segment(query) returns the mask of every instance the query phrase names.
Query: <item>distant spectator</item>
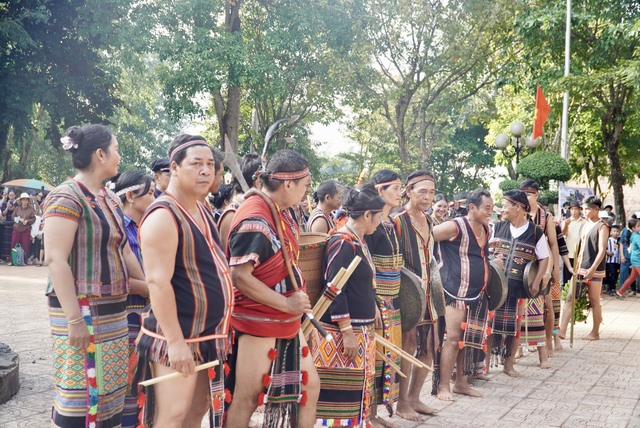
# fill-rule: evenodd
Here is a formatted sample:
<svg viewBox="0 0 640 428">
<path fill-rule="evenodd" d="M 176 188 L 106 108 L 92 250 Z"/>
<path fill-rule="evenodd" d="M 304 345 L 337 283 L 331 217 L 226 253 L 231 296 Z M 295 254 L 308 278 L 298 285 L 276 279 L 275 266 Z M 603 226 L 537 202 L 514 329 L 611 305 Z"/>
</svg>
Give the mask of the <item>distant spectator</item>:
<svg viewBox="0 0 640 428">
<path fill-rule="evenodd" d="M 169 183 L 171 176 L 169 166 L 169 159 L 166 157 L 157 159 L 152 163 L 150 167 L 154 174 L 153 177 L 155 184 L 155 190 L 154 197 L 157 198 L 165 191 Z"/>
<path fill-rule="evenodd" d="M 12 218 L 14 224 L 12 232 L 11 246 L 12 250 L 19 242 L 24 251 L 25 256 L 28 258 L 31 240 L 31 225 L 36 221 L 36 214 L 30 202 L 30 196 L 26 193 L 21 193 L 19 201 L 19 205 L 14 208 Z"/>
<path fill-rule="evenodd" d="M 11 244 L 13 228 L 13 211 L 19 205 L 15 198 L 16 194 L 15 189 L 9 189 L 5 187 L 5 190 L 2 197 L 2 203 L 0 208 L 4 221 L 4 234 L 0 238 L 1 257 L 11 264 Z"/>
<path fill-rule="evenodd" d="M 620 225 L 612 225 L 610 231 L 610 235 L 607 246 L 606 255 L 606 273 L 605 282 L 609 295 L 615 295 L 620 269 L 620 265 L 621 245 L 619 241 L 620 231 Z"/>
</svg>

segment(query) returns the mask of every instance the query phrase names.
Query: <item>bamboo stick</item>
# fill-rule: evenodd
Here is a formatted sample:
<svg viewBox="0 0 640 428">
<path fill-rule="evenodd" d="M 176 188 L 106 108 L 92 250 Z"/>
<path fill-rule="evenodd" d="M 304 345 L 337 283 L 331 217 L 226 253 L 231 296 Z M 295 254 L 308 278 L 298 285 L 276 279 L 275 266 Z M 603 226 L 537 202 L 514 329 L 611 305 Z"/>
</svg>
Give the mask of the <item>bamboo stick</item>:
<svg viewBox="0 0 640 428">
<path fill-rule="evenodd" d="M 176 372 L 161 376 L 150 379 L 139 383 L 139 385 L 144 386 L 148 386 L 156 384 L 160 382 L 176 378 L 182 377 L 184 375 L 180 372 Z M 206 363 L 196 366 L 195 369 L 196 372 L 204 370 L 219 365 L 219 361 L 215 360 L 208 363 Z"/>
<path fill-rule="evenodd" d="M 376 353 L 379 358 L 388 365 L 389 365 L 391 369 L 397 373 L 400 376 L 406 379 L 407 377 L 397 366 L 393 361 L 392 361 L 385 355 L 380 350 L 376 349 Z"/>
<path fill-rule="evenodd" d="M 403 359 L 409 362 L 418 367 L 424 368 L 430 371 L 433 371 L 433 368 L 427 365 L 400 348 L 399 348 L 394 344 L 376 333 L 375 336 L 375 340 L 382 345 L 386 347 L 393 352 L 397 354 Z"/>
</svg>

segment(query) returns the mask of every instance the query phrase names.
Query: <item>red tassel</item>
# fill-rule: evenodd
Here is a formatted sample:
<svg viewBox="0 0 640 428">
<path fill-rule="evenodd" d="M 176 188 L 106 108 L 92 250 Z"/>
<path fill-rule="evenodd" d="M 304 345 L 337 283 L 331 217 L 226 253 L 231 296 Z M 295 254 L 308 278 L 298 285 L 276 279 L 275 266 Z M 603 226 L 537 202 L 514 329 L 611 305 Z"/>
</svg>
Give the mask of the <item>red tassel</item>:
<svg viewBox="0 0 640 428">
<path fill-rule="evenodd" d="M 275 349 L 270 349 L 268 355 L 269 359 L 272 361 L 273 361 L 277 358 L 278 354 L 278 351 Z"/>
<path fill-rule="evenodd" d="M 306 386 L 308 382 L 309 375 L 307 371 L 301 371 L 302 375 L 301 383 Z"/>
<path fill-rule="evenodd" d="M 271 383 L 271 378 L 268 374 L 264 374 L 262 378 L 262 384 L 264 388 L 268 387 Z"/>
<path fill-rule="evenodd" d="M 232 400 L 232 395 L 231 391 L 227 388 L 226 387 L 224 391 L 225 395 L 225 402 L 228 404 L 230 404 Z"/>
<path fill-rule="evenodd" d="M 460 350 L 462 350 L 464 347 L 464 343 L 463 341 L 459 341 L 458 344 Z"/>
<path fill-rule="evenodd" d="M 229 365 L 225 361 L 224 366 L 224 372 L 225 376 L 228 376 L 231 370 Z"/>
<path fill-rule="evenodd" d="M 138 424 L 136 428 L 147 428 L 146 425 L 142 424 Z"/>
<path fill-rule="evenodd" d="M 215 398 L 213 401 L 213 405 L 214 411 L 219 411 L 221 408 L 222 404 L 220 399 L 219 398 Z"/>
<path fill-rule="evenodd" d="M 309 354 L 309 348 L 308 346 L 304 346 L 303 348 L 302 346 L 302 355 L 305 359 Z"/>
<path fill-rule="evenodd" d="M 216 378 L 217 374 L 213 367 L 210 367 L 208 370 L 208 374 L 209 380 L 214 380 Z"/>
<path fill-rule="evenodd" d="M 521 335 L 521 331 L 517 331 L 516 335 L 516 339 L 520 339 Z"/>
<path fill-rule="evenodd" d="M 486 354 L 487 350 L 487 345 L 485 342 L 482 346 L 483 353 L 484 351 Z"/>
<path fill-rule="evenodd" d="M 492 320 L 493 320 L 495 316 L 495 312 L 493 311 L 489 311 L 489 319 Z"/>
<path fill-rule="evenodd" d="M 300 399 L 300 404 L 303 406 L 305 406 L 307 402 L 307 395 L 306 391 L 302 391 Z"/>
<path fill-rule="evenodd" d="M 257 404 L 259 406 L 263 406 L 261 405 L 265 404 L 265 400 L 266 394 L 263 392 L 261 392 L 258 397 Z"/>
<path fill-rule="evenodd" d="M 468 324 L 465 322 L 461 322 L 461 328 L 462 330 L 466 330 Z"/>
<path fill-rule="evenodd" d="M 90 379 L 89 377 L 89 383 L 91 387 L 96 388 L 97 388 L 97 380 L 95 378 L 91 377 Z"/>
<path fill-rule="evenodd" d="M 146 403 L 146 396 L 144 392 L 140 392 L 138 395 L 137 400 L 137 404 L 140 409 L 142 409 Z"/>
<path fill-rule="evenodd" d="M 492 327 L 487 327 L 486 330 L 487 337 L 488 336 L 492 334 Z"/>
</svg>

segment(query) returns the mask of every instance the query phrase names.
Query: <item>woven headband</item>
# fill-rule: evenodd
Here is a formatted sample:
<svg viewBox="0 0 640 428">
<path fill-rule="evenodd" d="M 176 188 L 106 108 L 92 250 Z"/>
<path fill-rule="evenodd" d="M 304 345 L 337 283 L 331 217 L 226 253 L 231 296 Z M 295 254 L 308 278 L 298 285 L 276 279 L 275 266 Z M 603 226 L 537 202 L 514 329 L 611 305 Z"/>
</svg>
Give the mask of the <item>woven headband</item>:
<svg viewBox="0 0 640 428">
<path fill-rule="evenodd" d="M 207 142 L 203 140 L 193 140 L 184 143 L 178 146 L 173 150 L 172 151 L 169 157 L 169 163 L 171 163 L 172 162 L 174 157 L 178 152 L 193 146 L 199 145 L 203 145 L 208 146 Z"/>
<path fill-rule="evenodd" d="M 272 179 L 285 180 L 297 180 L 309 176 L 310 172 L 308 168 L 299 171 L 289 172 L 274 172 L 267 175 Z"/>
<path fill-rule="evenodd" d="M 122 189 L 115 193 L 117 196 L 121 196 L 125 194 L 130 191 L 135 191 L 141 189 L 145 187 L 145 186 L 144 182 L 143 184 L 139 184 L 127 187 L 127 188 Z"/>
<path fill-rule="evenodd" d="M 523 207 L 523 209 L 526 209 L 526 205 L 523 203 L 512 198 L 508 196 L 503 196 L 503 200 L 504 199 L 508 201 L 515 205 L 519 205 Z"/>
<path fill-rule="evenodd" d="M 388 182 L 385 182 L 377 184 L 375 186 L 376 189 L 386 186 L 388 186 L 396 184 L 402 185 L 402 183 L 400 179 L 396 179 Z"/>
<path fill-rule="evenodd" d="M 588 203 L 584 203 L 583 201 L 582 205 L 583 207 L 592 208 L 596 208 L 601 209 L 599 208 L 601 207 L 596 204 Z"/>
<path fill-rule="evenodd" d="M 375 213 L 381 212 L 383 211 L 382 207 L 381 209 L 370 209 L 351 211 L 347 209 L 342 210 L 344 211 L 349 215 L 362 215 L 368 211 Z"/>
<path fill-rule="evenodd" d="M 524 187 L 526 188 L 518 189 L 520 190 L 526 193 L 526 192 L 538 194 L 538 190 L 537 190 L 534 188 L 528 187 Z"/>
<path fill-rule="evenodd" d="M 423 175 L 421 176 L 415 177 L 411 179 L 411 180 L 407 182 L 406 187 L 409 187 L 421 182 L 426 181 L 431 181 L 435 183 L 435 181 L 433 177 L 427 175 Z"/>
</svg>

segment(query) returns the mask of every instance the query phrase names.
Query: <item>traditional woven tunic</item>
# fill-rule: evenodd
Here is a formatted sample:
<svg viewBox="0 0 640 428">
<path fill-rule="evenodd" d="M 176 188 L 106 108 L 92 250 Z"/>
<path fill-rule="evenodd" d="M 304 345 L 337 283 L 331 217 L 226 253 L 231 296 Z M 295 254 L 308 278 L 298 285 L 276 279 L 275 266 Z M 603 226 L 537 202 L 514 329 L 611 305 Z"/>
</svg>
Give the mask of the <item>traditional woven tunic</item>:
<svg viewBox="0 0 640 428">
<path fill-rule="evenodd" d="M 265 373 L 266 384 L 259 398 L 260 404 L 266 404 L 265 419 L 264 426 L 284 426 L 289 423 L 295 426 L 298 413 L 298 404 L 304 404 L 306 392 L 302 390 L 304 373 L 300 369 L 300 358 L 309 350 L 301 348 L 299 337 L 302 316 L 285 313 L 255 301 L 235 289 L 235 306 L 231 321 L 238 334 L 248 334 L 253 336 L 276 338 L 275 348 L 269 352 L 268 357 L 273 361 L 269 373 Z M 268 204 L 262 197 L 256 194 L 251 194 L 246 197 L 234 216 L 231 226 L 227 253 L 230 258 L 230 266 L 236 266 L 250 262 L 254 264 L 253 276 L 275 291 L 287 297 L 293 294 L 295 290 L 284 260 L 283 251 L 287 251 L 296 280 L 301 290 L 305 291 L 305 282 L 297 265 L 299 228 L 287 210 L 277 210 L 278 219 L 274 219 Z M 277 237 L 275 220 L 280 222 L 283 231 L 284 243 Z M 258 357 L 267 358 L 267 355 Z"/>
<path fill-rule="evenodd" d="M 312 226 L 315 221 L 325 222 L 329 231 L 333 230 L 336 226 L 335 220 L 331 216 L 327 216 L 320 208 L 316 207 L 311 213 L 307 221 L 307 230 L 310 231 Z"/>
<path fill-rule="evenodd" d="M 75 289 L 81 311 L 91 336 L 90 345 L 86 350 L 79 350 L 69 345 L 67 319 L 53 290 L 50 278 L 48 284 L 49 312 L 53 346 L 54 374 L 54 402 L 52 416 L 52 427 L 98 427 L 107 428 L 120 426 L 128 378 L 128 334 L 125 301 L 129 288 L 128 272 L 125 264 L 123 250 L 127 242 L 119 198 L 103 187 L 99 195 L 94 195 L 82 184 L 72 179 L 68 179 L 48 195 L 44 208 L 44 218 L 61 217 L 77 222 L 78 226 L 69 258 L 69 263 L 75 282 Z"/>
<path fill-rule="evenodd" d="M 448 240 L 440 242 L 440 249 L 442 257 L 442 267 L 440 271 L 447 305 L 467 312 L 466 320 L 461 327 L 464 331 L 463 340 L 460 345 L 465 351 L 465 358 L 463 371 L 465 375 L 477 374 L 479 367 L 474 362 L 483 363 L 486 350 L 486 340 L 488 333 L 488 303 L 486 288 L 490 275 L 488 260 L 489 227 L 483 226 L 485 239 L 482 246 L 478 242 L 467 216 L 448 220 L 455 224 L 458 232 L 455 236 Z"/>
<path fill-rule="evenodd" d="M 520 331 L 516 328 L 519 320 L 518 311 L 519 300 L 527 297 L 523 284 L 524 269 L 529 262 L 536 259 L 543 259 L 548 257 L 548 248 L 544 242 L 544 251 L 539 251 L 537 247 L 544 238 L 543 234 L 539 227 L 530 222 L 525 223 L 526 229 L 515 238 L 513 231 L 521 232 L 521 230 L 513 228 L 508 221 L 500 221 L 495 224 L 493 237 L 501 240 L 494 251 L 496 256 L 502 260 L 505 266 L 505 273 L 508 283 L 508 292 L 506 302 L 495 311 L 492 332 L 494 336 L 493 347 L 493 353 L 507 358 L 508 347 L 506 337 L 520 337 Z"/>
<path fill-rule="evenodd" d="M 230 315 L 233 307 L 232 286 L 228 268 L 217 232 L 212 212 L 198 201 L 197 206 L 206 228 L 201 229 L 196 220 L 173 196 L 166 192 L 150 205 L 142 222 L 153 212 L 160 209 L 167 210 L 173 218 L 178 234 L 178 246 L 176 251 L 174 272 L 170 281 L 175 297 L 178 322 L 195 361 L 199 364 L 216 360 L 225 361 L 231 345 L 230 334 Z M 152 308 L 143 315 L 143 321 L 136 345 L 136 349 L 139 355 L 139 373 L 134 380 L 143 375 L 142 367 L 151 362 L 169 366 L 169 346 Z M 222 364 L 215 368 L 216 376 L 210 380 L 211 407 L 213 426 L 222 427 L 222 418 L 224 395 L 223 389 L 224 375 Z M 153 419 L 153 404 L 143 409 L 144 421 L 149 424 Z M 153 392 L 153 387 L 145 388 L 148 403 Z"/>
<path fill-rule="evenodd" d="M 599 244 L 599 233 L 602 227 L 608 227 L 601 219 L 589 228 L 590 222 L 588 222 L 582 230 L 578 258 L 579 262 L 578 275 L 585 275 L 587 271 L 591 268 L 597 256 Z M 605 262 L 604 256 L 596 269 L 596 270 L 592 278 L 597 280 L 605 277 L 606 273 Z"/>
<path fill-rule="evenodd" d="M 376 293 L 378 306 L 381 314 L 383 325 L 382 330 L 376 329 L 376 333 L 380 334 L 400 348 L 402 348 L 402 339 L 401 316 L 398 300 L 400 285 L 400 268 L 403 262 L 399 241 L 393 223 L 383 221 L 372 235 L 366 235 L 365 240 L 372 255 L 375 267 Z M 381 359 L 376 359 L 375 398 L 377 404 L 384 404 L 390 415 L 394 414 L 392 404 L 398 400 L 399 392 L 399 376 Z M 400 356 L 387 350 L 386 355 L 399 369 L 401 364 Z M 378 344 L 378 350 L 383 353 L 385 348 Z"/>
<path fill-rule="evenodd" d="M 356 255 L 363 259 L 321 319 L 324 327 L 335 337 L 332 342 L 325 341 L 315 328 L 311 337 L 312 354 L 321 382 L 321 389 L 317 405 L 317 421 L 324 426 L 366 426 L 369 418 L 369 409 L 373 399 L 375 370 L 375 348 L 374 325 L 376 309 L 375 281 L 374 277 L 375 269 L 366 245 L 363 246 L 356 236 L 339 233 L 332 236 L 327 244 L 323 261 L 325 286 L 342 268 L 347 268 Z M 349 361 L 343 356 L 343 337 L 338 326 L 338 321 L 350 320 L 359 348 L 355 362 Z"/>
</svg>

